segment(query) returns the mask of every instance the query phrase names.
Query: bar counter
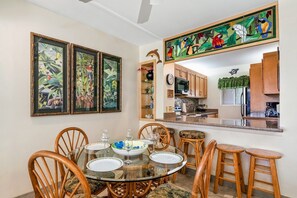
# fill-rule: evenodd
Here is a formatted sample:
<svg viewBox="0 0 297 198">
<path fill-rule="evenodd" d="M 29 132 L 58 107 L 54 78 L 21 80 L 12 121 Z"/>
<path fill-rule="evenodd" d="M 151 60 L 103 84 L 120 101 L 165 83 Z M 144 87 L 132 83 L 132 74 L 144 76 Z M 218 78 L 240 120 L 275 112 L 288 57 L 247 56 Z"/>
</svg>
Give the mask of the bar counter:
<svg viewBox="0 0 297 198">
<path fill-rule="evenodd" d="M 164 122 L 181 124 L 196 125 L 200 125 L 216 127 L 236 128 L 240 129 L 259 130 L 257 131 L 275 132 L 282 133 L 283 131 L 284 130 L 279 127 L 279 120 L 277 119 L 231 119 L 215 118 L 195 117 L 185 116 L 182 116 L 178 117 L 164 117 L 164 119 L 156 119 L 156 121 Z"/>
</svg>

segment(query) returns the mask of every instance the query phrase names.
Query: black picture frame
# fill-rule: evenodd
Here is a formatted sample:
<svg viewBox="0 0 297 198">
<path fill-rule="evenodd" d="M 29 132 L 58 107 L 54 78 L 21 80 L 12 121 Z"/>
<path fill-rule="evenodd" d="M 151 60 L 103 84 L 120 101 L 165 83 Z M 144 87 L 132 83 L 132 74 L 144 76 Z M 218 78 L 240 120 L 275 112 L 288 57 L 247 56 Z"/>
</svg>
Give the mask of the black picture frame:
<svg viewBox="0 0 297 198">
<path fill-rule="evenodd" d="M 69 54 L 70 44 L 67 42 L 31 32 L 31 116 L 61 115 L 70 113 L 69 96 L 69 83 L 70 85 L 69 76 Z"/>
<path fill-rule="evenodd" d="M 71 82 L 71 114 L 79 114 L 94 113 L 98 113 L 99 111 L 98 77 L 99 62 L 99 52 L 95 50 L 85 47 L 73 44 L 71 45 L 72 59 L 72 70 L 71 75 L 72 73 Z"/>
<path fill-rule="evenodd" d="M 117 112 L 121 112 L 122 104 L 122 58 L 120 57 L 105 53 L 101 53 L 101 55 L 100 62 L 101 60 L 100 69 L 100 112 L 102 113 Z"/>
</svg>

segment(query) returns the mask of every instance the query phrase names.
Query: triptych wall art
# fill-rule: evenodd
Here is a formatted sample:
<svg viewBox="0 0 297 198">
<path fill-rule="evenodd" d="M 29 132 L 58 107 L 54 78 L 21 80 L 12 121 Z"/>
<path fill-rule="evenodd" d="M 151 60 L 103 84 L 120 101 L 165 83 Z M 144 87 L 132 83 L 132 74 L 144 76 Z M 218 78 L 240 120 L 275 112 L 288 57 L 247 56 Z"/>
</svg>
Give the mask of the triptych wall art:
<svg viewBox="0 0 297 198">
<path fill-rule="evenodd" d="M 59 115 L 66 114 L 75 114 L 107 112 L 121 112 L 121 73 L 122 61 L 120 57 L 100 52 L 96 50 L 74 44 L 31 32 L 31 116 Z"/>
<path fill-rule="evenodd" d="M 238 15 L 229 19 L 191 31 L 164 40 L 164 58 L 166 63 L 171 62 L 194 58 L 221 52 L 231 50 L 272 42 L 278 41 L 278 21 L 277 4 L 275 3 L 262 8 Z"/>
</svg>

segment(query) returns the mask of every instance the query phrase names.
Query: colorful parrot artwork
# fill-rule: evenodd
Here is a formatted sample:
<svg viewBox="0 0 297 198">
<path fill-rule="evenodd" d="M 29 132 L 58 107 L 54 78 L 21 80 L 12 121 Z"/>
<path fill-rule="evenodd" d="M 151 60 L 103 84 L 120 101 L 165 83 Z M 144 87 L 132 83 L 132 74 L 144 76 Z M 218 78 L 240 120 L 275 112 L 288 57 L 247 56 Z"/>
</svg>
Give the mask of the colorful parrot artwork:
<svg viewBox="0 0 297 198">
<path fill-rule="evenodd" d="M 172 58 L 172 57 L 174 46 L 170 46 L 169 51 L 168 49 L 167 56 L 168 58 Z"/>
<path fill-rule="evenodd" d="M 212 46 L 215 48 L 222 48 L 223 44 L 224 44 L 224 40 L 222 38 L 222 34 L 218 34 L 213 38 L 212 42 Z"/>
<path fill-rule="evenodd" d="M 241 39 L 241 43 L 247 42 L 246 41 L 247 34 L 247 30 L 243 25 L 237 24 L 236 24 L 232 26 L 233 29 L 236 33 Z"/>
<path fill-rule="evenodd" d="M 262 38 L 266 38 L 268 37 L 268 33 L 272 26 L 272 22 L 271 22 L 266 18 L 259 18 L 258 20 L 258 24 L 257 28 L 259 32 L 260 33 L 261 33 Z"/>
</svg>

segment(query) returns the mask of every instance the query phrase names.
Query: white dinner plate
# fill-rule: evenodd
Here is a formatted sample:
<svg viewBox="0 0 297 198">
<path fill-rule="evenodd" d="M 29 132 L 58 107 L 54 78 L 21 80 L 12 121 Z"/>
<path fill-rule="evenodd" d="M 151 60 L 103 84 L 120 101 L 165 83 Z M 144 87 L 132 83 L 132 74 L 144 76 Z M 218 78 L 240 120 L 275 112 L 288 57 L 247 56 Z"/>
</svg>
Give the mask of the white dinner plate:
<svg viewBox="0 0 297 198">
<path fill-rule="evenodd" d="M 121 159 L 113 157 L 102 157 L 104 158 L 100 158 L 89 161 L 86 166 L 90 170 L 98 172 L 106 172 L 115 170 L 123 166 L 123 161 Z"/>
<path fill-rule="evenodd" d="M 175 153 L 165 152 L 157 152 L 159 153 L 154 153 L 149 156 L 151 160 L 159 163 L 166 164 L 174 164 L 179 163 L 183 161 L 183 157 L 180 155 Z"/>
<path fill-rule="evenodd" d="M 97 143 L 93 143 L 85 145 L 85 147 L 83 147 L 87 150 L 91 150 L 94 151 L 98 150 L 102 150 L 110 147 L 110 144 L 101 142 Z"/>
</svg>

